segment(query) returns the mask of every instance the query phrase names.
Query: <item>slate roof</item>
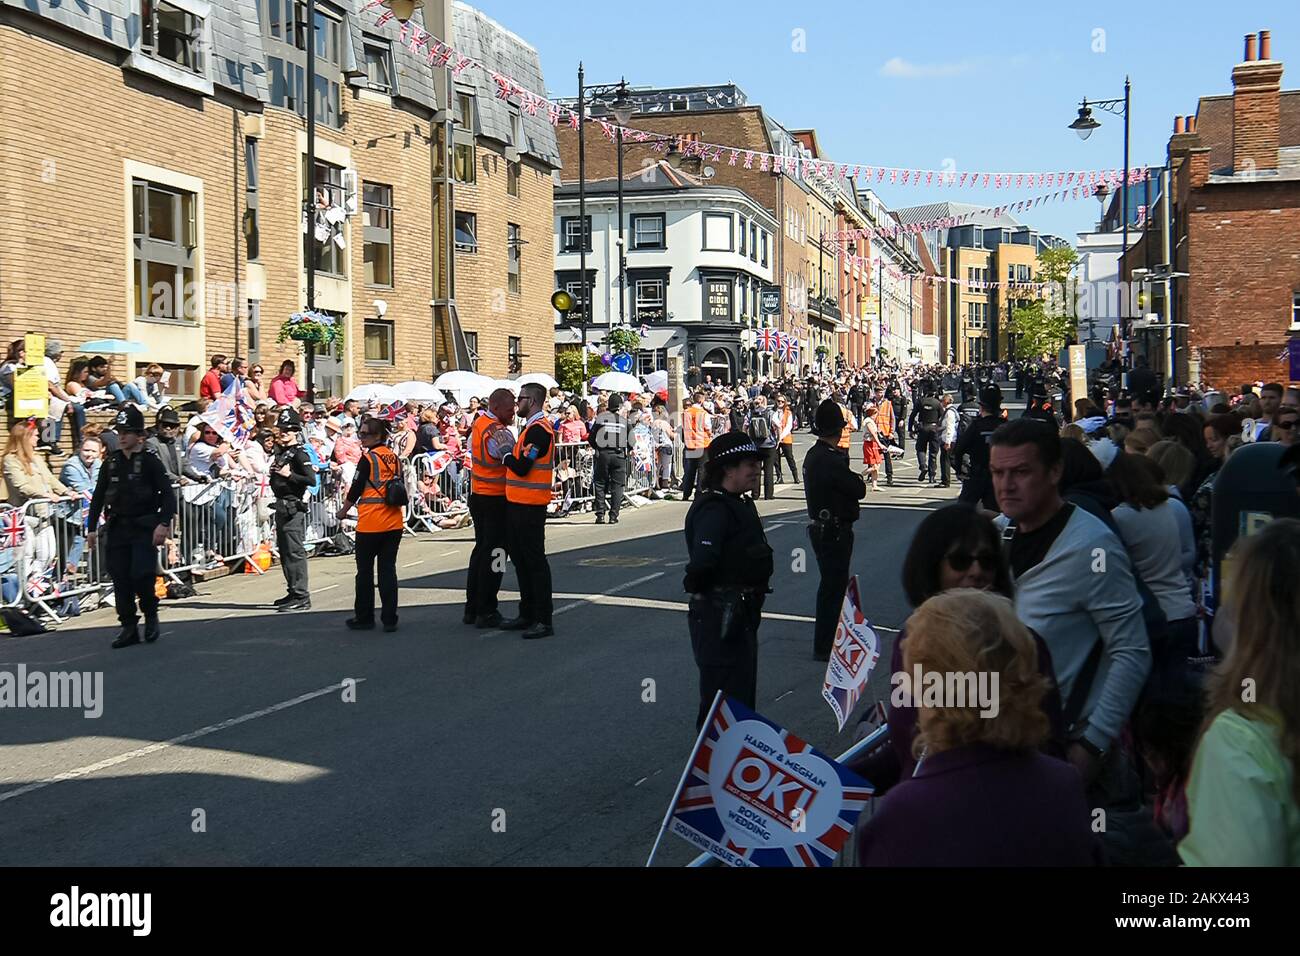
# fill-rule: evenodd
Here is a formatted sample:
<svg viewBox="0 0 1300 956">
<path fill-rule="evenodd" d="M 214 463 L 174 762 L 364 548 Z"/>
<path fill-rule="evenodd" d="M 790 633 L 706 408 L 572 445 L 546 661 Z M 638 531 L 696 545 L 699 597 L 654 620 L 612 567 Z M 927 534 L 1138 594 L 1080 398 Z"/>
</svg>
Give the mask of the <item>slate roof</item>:
<svg viewBox="0 0 1300 956">
<path fill-rule="evenodd" d="M 400 25 L 395 19 L 382 26 L 376 26 L 376 21 L 384 8 L 375 8 L 362 12 L 366 0 L 346 0 L 343 5 L 351 11 L 348 20 L 351 37 L 351 49 L 345 57 L 344 69 L 364 72 L 363 37 L 370 37 L 390 41 L 395 79 L 395 97 L 416 102 L 432 110 L 438 110 L 437 100 L 433 79 L 435 68 L 429 64 L 424 53 L 414 54 L 400 42 Z M 424 29 L 424 12 L 418 8 L 410 21 Z M 353 86 L 365 87 L 365 76 L 353 76 L 349 82 Z"/>
<path fill-rule="evenodd" d="M 527 90 L 544 96 L 546 90 L 539 54 L 532 46 L 481 12 L 458 1 L 453 8 L 454 47 L 463 54 L 483 63 L 490 69 L 511 77 Z M 458 85 L 473 88 L 476 98 L 480 135 L 509 145 L 510 139 L 510 106 L 496 97 L 497 87 L 490 74 L 481 69 L 470 67 L 456 80 Z M 518 144 L 519 151 L 555 169 L 561 168 L 557 138 L 543 108 L 534 116 L 522 113 L 523 143 Z"/>
<path fill-rule="evenodd" d="M 1007 213 L 996 216 L 982 207 L 974 204 L 950 202 L 940 202 L 897 209 L 895 213 L 902 224 L 907 225 L 946 218 L 953 218 L 971 214 L 978 214 L 962 225 L 972 224 L 985 228 L 995 228 L 1018 229 L 1025 225 Z"/>
</svg>

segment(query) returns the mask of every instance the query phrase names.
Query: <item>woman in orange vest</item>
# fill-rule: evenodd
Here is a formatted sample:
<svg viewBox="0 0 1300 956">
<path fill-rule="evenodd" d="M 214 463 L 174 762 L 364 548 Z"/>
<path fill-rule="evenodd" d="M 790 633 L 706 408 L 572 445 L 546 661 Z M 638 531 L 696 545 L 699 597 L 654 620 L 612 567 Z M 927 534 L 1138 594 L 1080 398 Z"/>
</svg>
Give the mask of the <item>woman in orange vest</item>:
<svg viewBox="0 0 1300 956">
<path fill-rule="evenodd" d="M 357 573 L 353 616 L 344 623 L 351 630 L 372 630 L 375 626 L 374 606 L 375 564 L 377 559 L 382 623 L 385 633 L 397 630 L 398 584 L 396 561 L 405 526 L 405 504 L 389 504 L 391 500 L 405 498 L 401 461 L 385 443 L 389 434 L 389 422 L 369 416 L 362 421 L 358 435 L 364 450 L 345 501 L 337 514 L 341 521 L 354 505 L 357 509 L 356 550 Z"/>
</svg>

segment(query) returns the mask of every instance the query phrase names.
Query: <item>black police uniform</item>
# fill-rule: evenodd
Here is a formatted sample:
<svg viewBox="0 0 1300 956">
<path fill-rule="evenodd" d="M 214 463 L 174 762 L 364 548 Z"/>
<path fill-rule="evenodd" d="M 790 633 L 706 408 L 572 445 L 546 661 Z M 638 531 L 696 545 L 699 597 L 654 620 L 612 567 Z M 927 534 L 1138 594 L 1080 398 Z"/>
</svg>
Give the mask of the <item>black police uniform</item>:
<svg viewBox="0 0 1300 956">
<path fill-rule="evenodd" d="M 270 490 L 275 500 L 272 507 L 276 525 L 277 547 L 287 587 L 287 595 L 275 602 L 278 609 L 310 609 L 310 594 L 308 580 L 307 553 L 305 545 L 307 505 L 302 494 L 315 482 L 315 472 L 309 457 L 301 444 L 277 447 L 269 481 Z M 300 431 L 301 419 L 292 409 L 285 409 L 277 420 L 277 428 L 293 431 Z M 279 471 L 286 463 L 291 469 L 289 476 L 280 475 Z"/>
<path fill-rule="evenodd" d="M 953 460 L 960 465 L 963 456 L 970 455 L 970 462 L 958 500 L 970 504 L 980 503 L 989 510 L 998 510 L 989 466 L 991 434 L 1003 423 L 1000 415 L 983 414 L 968 426 L 962 433 L 952 451 Z"/>
<path fill-rule="evenodd" d="M 774 567 L 772 550 L 768 544 L 753 499 L 719 490 L 703 489 L 692 504 L 685 519 L 685 533 L 690 556 L 683 585 L 691 594 L 688 617 L 692 646 L 699 673 L 700 700 L 696 726 L 701 726 L 718 690 L 752 708 L 756 706 L 757 680 L 757 633 L 762 607 Z"/>
<path fill-rule="evenodd" d="M 160 634 L 155 580 L 158 564 L 157 548 L 153 543 L 154 530 L 161 525 L 170 525 L 176 511 L 176 501 L 169 477 L 161 461 L 141 447 L 131 456 L 120 450 L 113 453 L 102 468 L 90 504 L 87 527 L 91 533 L 97 530 L 101 513 L 106 513 L 105 541 L 107 565 L 113 584 L 115 605 L 122 630 L 113 647 L 122 647 L 139 642 L 136 602 L 145 618 L 145 639 L 152 643 Z M 126 408 L 118 414 L 115 426 L 124 431 L 144 432 L 143 418 L 137 408 Z"/>
<path fill-rule="evenodd" d="M 589 443 L 596 451 L 593 467 L 594 507 L 597 523 L 604 523 L 607 498 L 610 523 L 617 523 L 629 472 L 628 445 L 628 423 L 618 410 L 622 405 L 615 405 L 611 410 L 598 414 L 593 421 L 588 438 Z"/>
<path fill-rule="evenodd" d="M 805 494 L 810 521 L 808 532 L 820 573 L 816 604 L 816 621 L 814 629 L 814 654 L 820 659 L 827 659 L 832 649 L 835 631 L 849 579 L 854 543 L 853 525 L 860 513 L 858 502 L 866 493 L 866 485 L 861 475 L 853 471 L 847 458 L 837 449 L 819 440 L 808 452 L 804 461 Z"/>
<path fill-rule="evenodd" d="M 916 438 L 916 451 L 919 473 L 919 481 L 938 481 L 936 469 L 940 450 L 939 428 L 943 415 L 943 405 L 932 395 L 926 394 L 917 405 L 913 413 L 913 425 Z"/>
</svg>

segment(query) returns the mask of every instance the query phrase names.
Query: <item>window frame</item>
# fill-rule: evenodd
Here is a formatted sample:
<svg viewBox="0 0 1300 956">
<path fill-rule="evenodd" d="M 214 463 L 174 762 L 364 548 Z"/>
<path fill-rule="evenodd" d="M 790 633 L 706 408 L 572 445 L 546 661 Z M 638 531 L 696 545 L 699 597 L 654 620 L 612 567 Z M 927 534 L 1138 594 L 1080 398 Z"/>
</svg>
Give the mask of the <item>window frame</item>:
<svg viewBox="0 0 1300 956">
<path fill-rule="evenodd" d="M 579 216 L 562 216 L 560 233 L 561 239 L 561 253 L 576 253 L 584 251 L 590 254 L 593 250 L 592 241 L 592 215 L 587 215 L 581 228 L 585 234 L 585 250 L 580 249 L 576 242 L 571 242 L 571 234 L 570 225 L 577 224 L 579 220 Z"/>
<path fill-rule="evenodd" d="M 666 251 L 666 213 L 638 213 L 629 215 L 629 230 L 631 234 L 630 251 Z M 659 225 L 659 241 L 655 244 L 643 244 L 638 241 L 637 227 L 644 221 L 656 221 Z"/>
<path fill-rule="evenodd" d="M 508 222 L 506 246 L 507 252 L 507 290 L 512 294 L 520 294 L 522 287 L 522 248 L 523 240 L 521 228 L 519 224 Z"/>
<path fill-rule="evenodd" d="M 702 218 L 702 251 L 712 251 L 734 253 L 735 249 L 735 214 L 724 212 L 704 212 Z M 720 220 L 727 219 L 728 239 L 727 247 L 713 247 L 709 245 L 709 224 L 711 220 Z"/>
<path fill-rule="evenodd" d="M 362 42 L 363 52 L 363 63 L 366 73 L 364 84 L 367 89 L 392 96 L 397 92 L 396 83 L 396 74 L 391 42 L 385 38 L 374 36 L 370 34 L 363 34 Z M 379 53 L 379 61 L 387 74 L 386 82 L 378 82 L 372 74 L 372 53 Z"/>
<path fill-rule="evenodd" d="M 146 56 L 200 77 L 207 77 L 207 59 L 205 55 L 207 19 L 168 0 L 140 0 L 140 49 Z M 188 34 L 169 29 L 165 31 L 169 37 L 180 42 L 194 62 L 189 64 L 160 53 L 158 9 L 164 6 L 181 15 L 189 27 Z"/>
<path fill-rule="evenodd" d="M 522 370 L 522 336 L 507 336 L 507 374 L 516 374 Z"/>
<path fill-rule="evenodd" d="M 389 184 L 367 181 L 361 181 L 362 201 L 363 263 L 363 283 L 369 287 L 391 289 L 395 287 L 395 231 L 393 197 L 393 186 Z M 374 268 L 368 254 L 370 247 L 387 246 L 388 283 L 378 282 L 367 276 L 366 266 L 370 266 L 369 273 L 373 276 Z M 374 226 L 372 210 L 379 210 L 387 221 L 387 226 Z M 370 190 L 378 191 L 378 201 L 372 201 L 366 198 Z"/>
<path fill-rule="evenodd" d="M 306 45 L 309 34 L 306 21 L 306 3 L 301 0 L 258 0 L 260 14 L 261 4 L 274 5 L 274 13 L 285 12 L 289 16 L 274 20 L 269 13 L 261 31 L 271 82 L 269 92 L 270 105 L 290 110 L 305 118 L 309 102 L 317 122 L 331 129 L 343 129 L 347 123 L 346 102 L 343 96 L 346 80 L 342 69 L 349 33 L 348 13 L 321 0 L 316 3 L 316 19 L 326 21 L 328 29 L 317 28 L 316 75 L 314 84 L 306 75 Z M 321 101 L 318 108 L 318 94 L 324 92 Z M 365 60 L 363 35 L 362 65 Z M 273 34 L 279 26 L 281 36 Z"/>
<path fill-rule="evenodd" d="M 198 285 L 198 197 L 196 193 L 133 176 L 131 183 L 132 222 L 133 316 L 136 320 L 189 325 L 197 324 L 199 318 Z M 171 267 L 173 275 L 173 315 L 154 315 L 152 309 L 156 301 L 149 278 L 151 263 Z M 155 192 L 173 197 L 170 214 L 174 241 L 150 235 L 150 192 Z M 187 295 L 185 276 L 188 270 L 190 288 Z"/>
<path fill-rule="evenodd" d="M 395 323 L 391 320 L 377 318 L 366 318 L 363 323 L 363 364 L 368 367 L 391 367 L 395 365 Z M 385 333 L 387 344 L 388 360 L 370 358 L 368 349 L 371 331 L 376 328 Z"/>
<path fill-rule="evenodd" d="M 324 189 L 328 194 L 331 205 L 345 206 L 346 192 L 343 180 L 344 168 L 317 158 L 315 171 L 310 183 L 307 182 L 306 154 L 301 159 L 304 184 L 301 208 L 315 210 L 315 190 Z M 304 268 L 311 249 L 315 251 L 315 269 L 318 274 L 340 279 L 348 279 L 350 248 L 340 248 L 331 240 L 324 244 L 315 240 L 314 219 L 308 223 L 308 230 L 303 236 Z M 327 262 L 323 251 L 326 247 L 330 250 Z"/>
<path fill-rule="evenodd" d="M 480 358 L 478 350 L 478 331 L 462 330 L 466 346 L 471 362 L 471 370 L 477 372 Z"/>
<path fill-rule="evenodd" d="M 477 214 L 466 210 L 455 210 L 453 222 L 453 241 L 455 251 L 467 254 L 476 254 L 479 249 L 479 241 L 477 235 Z M 473 238 L 473 244 L 463 243 L 457 238 L 455 234 L 462 231 Z M 466 217 L 469 228 L 463 230 L 461 226 L 462 217 Z"/>
</svg>

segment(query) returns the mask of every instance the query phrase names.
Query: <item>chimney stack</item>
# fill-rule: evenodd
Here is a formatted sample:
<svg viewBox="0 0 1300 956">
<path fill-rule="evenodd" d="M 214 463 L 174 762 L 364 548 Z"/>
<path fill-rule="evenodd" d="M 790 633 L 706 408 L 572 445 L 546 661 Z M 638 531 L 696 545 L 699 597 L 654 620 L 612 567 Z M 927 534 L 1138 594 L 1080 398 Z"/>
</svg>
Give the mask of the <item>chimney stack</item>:
<svg viewBox="0 0 1300 956">
<path fill-rule="evenodd" d="M 1271 60 L 1271 36 L 1268 30 L 1245 36 L 1245 60 L 1233 68 L 1233 172 L 1238 174 L 1248 171 L 1260 172 L 1277 170 L 1279 165 L 1280 123 L 1280 96 L 1283 64 Z"/>
</svg>

